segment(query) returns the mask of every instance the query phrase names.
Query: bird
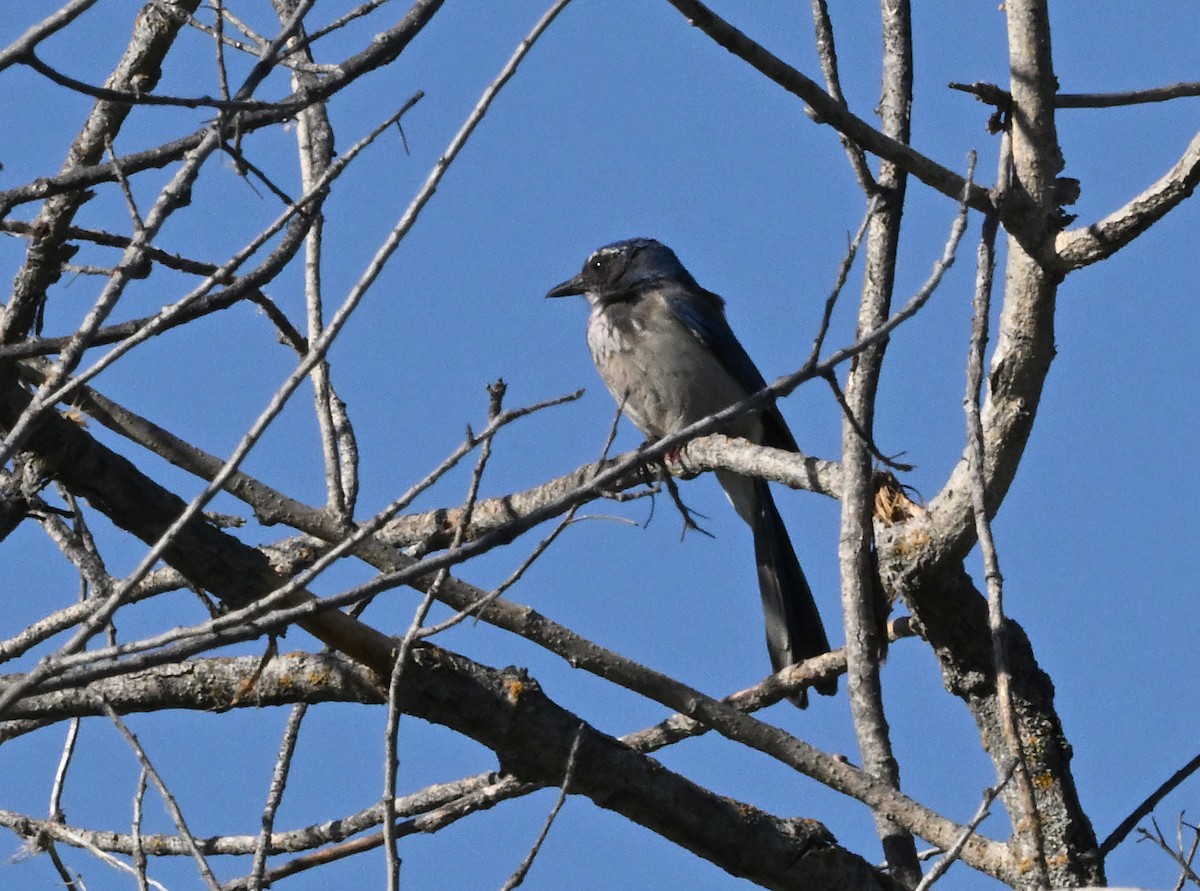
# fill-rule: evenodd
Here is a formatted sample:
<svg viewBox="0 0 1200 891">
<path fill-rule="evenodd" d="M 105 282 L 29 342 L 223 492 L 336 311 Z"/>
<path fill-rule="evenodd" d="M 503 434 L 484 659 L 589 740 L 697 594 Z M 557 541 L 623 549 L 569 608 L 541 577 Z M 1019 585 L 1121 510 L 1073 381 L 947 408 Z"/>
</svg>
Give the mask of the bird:
<svg viewBox="0 0 1200 891">
<path fill-rule="evenodd" d="M 589 255 L 580 273 L 548 290 L 547 298 L 584 295 L 590 308 L 586 340 L 599 374 L 623 412 L 643 434 L 653 440 L 670 435 L 767 387 L 765 380 L 729 326 L 721 297 L 701 287 L 669 247 L 652 238 L 631 238 L 600 247 Z M 751 528 L 771 666 L 775 672 L 831 650 L 815 601 L 767 482 L 727 471 L 715 473 L 734 509 Z M 799 452 L 797 443 L 773 400 L 761 409 L 738 416 L 721 429 L 724 433 L 764 445 Z M 814 685 L 824 695 L 836 694 L 835 678 Z M 807 706 L 806 690 L 789 697 L 800 709 Z"/>
</svg>

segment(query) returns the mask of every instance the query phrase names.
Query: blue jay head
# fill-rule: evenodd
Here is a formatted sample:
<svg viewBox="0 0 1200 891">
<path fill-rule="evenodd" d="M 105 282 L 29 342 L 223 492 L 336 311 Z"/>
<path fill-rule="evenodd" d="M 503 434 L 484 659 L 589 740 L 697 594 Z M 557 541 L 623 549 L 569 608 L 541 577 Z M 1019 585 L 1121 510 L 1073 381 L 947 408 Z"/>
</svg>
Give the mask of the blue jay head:
<svg viewBox="0 0 1200 891">
<path fill-rule="evenodd" d="M 557 285 L 547 293 L 546 297 L 561 297 L 571 295 L 585 295 L 592 304 L 612 303 L 632 299 L 647 286 L 666 280 L 676 281 L 695 287 L 695 282 L 671 249 L 656 240 L 647 238 L 635 238 L 618 242 L 599 248 L 589 256 L 579 274 Z"/>
</svg>

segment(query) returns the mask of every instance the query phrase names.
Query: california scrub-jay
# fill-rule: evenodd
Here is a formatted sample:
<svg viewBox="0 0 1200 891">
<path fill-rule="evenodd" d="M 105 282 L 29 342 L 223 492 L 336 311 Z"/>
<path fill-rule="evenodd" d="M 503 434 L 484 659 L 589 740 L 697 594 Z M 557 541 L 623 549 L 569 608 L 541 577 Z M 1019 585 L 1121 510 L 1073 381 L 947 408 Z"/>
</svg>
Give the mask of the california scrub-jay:
<svg viewBox="0 0 1200 891">
<path fill-rule="evenodd" d="M 604 246 L 590 255 L 579 274 L 548 291 L 547 298 L 583 294 L 591 307 L 586 339 L 600 376 L 627 416 L 652 440 L 672 434 L 765 388 L 766 383 L 725 320 L 723 298 L 700 287 L 669 248 L 653 239 L 637 238 Z M 766 481 L 719 470 L 715 474 L 736 510 L 752 529 L 771 662 L 775 671 L 830 650 L 816 605 Z M 726 425 L 724 432 L 761 444 L 798 452 L 798 446 L 774 402 L 756 412 L 745 414 Z M 829 696 L 836 692 L 836 680 L 817 684 L 817 690 Z M 801 708 L 808 702 L 804 690 L 792 699 Z"/>
</svg>

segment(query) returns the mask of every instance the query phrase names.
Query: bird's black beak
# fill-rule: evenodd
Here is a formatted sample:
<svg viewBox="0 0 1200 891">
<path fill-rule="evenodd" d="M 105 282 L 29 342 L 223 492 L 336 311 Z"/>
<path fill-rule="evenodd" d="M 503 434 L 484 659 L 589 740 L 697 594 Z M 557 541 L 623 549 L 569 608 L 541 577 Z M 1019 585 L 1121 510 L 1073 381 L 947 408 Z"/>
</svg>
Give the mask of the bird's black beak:
<svg viewBox="0 0 1200 891">
<path fill-rule="evenodd" d="M 582 273 L 572 278 L 557 285 L 546 294 L 546 298 L 557 298 L 567 296 L 584 294 L 588 289 L 582 280 Z"/>
</svg>

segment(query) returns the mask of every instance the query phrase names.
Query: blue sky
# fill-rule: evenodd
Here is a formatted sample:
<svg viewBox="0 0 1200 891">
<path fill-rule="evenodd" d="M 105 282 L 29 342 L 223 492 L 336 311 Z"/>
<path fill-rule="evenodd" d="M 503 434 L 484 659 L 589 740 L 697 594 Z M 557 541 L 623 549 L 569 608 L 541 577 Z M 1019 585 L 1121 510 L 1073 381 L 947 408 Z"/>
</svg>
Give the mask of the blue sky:
<svg viewBox="0 0 1200 891">
<path fill-rule="evenodd" d="M 583 301 L 543 301 L 546 288 L 575 273 L 590 249 L 618 238 L 647 234 L 670 244 L 702 285 L 725 296 L 731 323 L 768 380 L 801 365 L 863 202 L 834 132 L 807 119 L 799 102 L 714 45 L 664 2 L 575 0 L 551 27 L 498 100 L 333 350 L 334 381 L 350 408 L 362 449 L 363 517 L 422 477 L 486 415 L 486 384 L 503 376 L 510 408 L 587 387 L 583 400 L 529 418 L 498 439 L 484 494 L 502 494 L 568 471 L 599 454 L 615 409 L 586 355 Z M 995 525 L 1009 613 L 1023 625 L 1055 687 L 1081 796 L 1102 837 L 1159 782 L 1195 754 L 1198 709 L 1193 570 L 1198 528 L 1190 485 L 1196 438 L 1196 205 L 1187 204 L 1108 263 L 1071 275 L 1060 290 L 1056 358 L 1023 465 Z M 743 688 L 767 673 L 749 537 L 710 478 L 682 488 L 717 539 L 679 535 L 679 519 L 663 501 L 647 525 L 648 504 L 595 504 L 509 595 L 605 645 L 716 695 Z M 420 88 L 427 96 L 403 121 L 409 154 L 393 132 L 370 149 L 327 205 L 325 300 L 336 306 L 411 199 L 469 109 L 544 8 L 539 2 L 450 2 L 397 63 L 345 92 L 329 108 L 342 150 Z M 206 449 L 226 455 L 292 366 L 263 316 L 241 307 L 138 348 L 97 380 L 98 389 Z M 965 368 L 977 217 L 956 264 L 930 306 L 893 336 L 879 396 L 877 442 L 918 466 L 904 481 L 933 496 L 963 449 Z M 989 111 L 947 81 L 1007 81 L 1004 19 L 996 3 L 918 3 L 913 144 L 943 164 L 965 172 L 967 152 L 979 151 L 978 180 L 994 180 L 996 140 L 983 129 Z M 255 830 L 285 712 L 137 717 L 131 721 L 200 833 Z M 1139 16 L 1117 1 L 1054 7 L 1056 70 L 1064 92 L 1122 90 L 1193 79 L 1200 26 L 1187 0 L 1165 0 Z M 895 646 L 883 677 L 906 792 L 958 820 L 968 819 L 993 776 L 967 712 L 943 691 L 933 658 L 918 640 Z M 1177 159 L 1196 128 L 1196 99 L 1128 109 L 1063 111 L 1058 119 L 1069 175 L 1080 179 L 1079 224 L 1108 214 L 1158 177 Z M 566 804 L 525 887 L 739 887 L 745 884 L 579 797 Z M 368 806 L 382 789 L 382 711 L 343 706 L 313 709 L 278 825 L 290 828 Z M 818 817 L 850 848 L 879 860 L 870 814 L 758 754 L 704 738 L 662 752 L 663 763 L 719 791 L 779 814 Z M 401 845 L 407 887 L 497 888 L 525 853 L 554 797 L 544 792 Z M 480 624 L 458 627 L 439 641 L 489 665 L 525 664 L 553 697 L 615 735 L 655 722 L 663 709 L 601 683 L 522 641 Z M 54 172 L 89 105 L 20 68 L 1 73 L 2 189 Z M 278 213 L 222 163 L 210 164 L 189 208 L 165 227 L 160 246 L 218 262 Z M 125 828 L 137 766 L 111 727 L 89 722 L 68 786 L 67 816 L 82 825 Z M 4 636 L 75 598 L 75 579 L 30 527 L 0 546 L 10 598 Z M 300 499 L 323 501 L 321 465 L 307 394 L 302 390 L 245 468 Z M 836 504 L 810 493 L 779 491 L 776 496 L 832 634 L 839 643 Z M 101 80 L 118 56 L 138 3 L 103 0 L 76 26 L 44 46 L 45 60 L 83 79 Z M 487 751 L 442 729 L 407 720 L 402 729 L 402 790 L 495 767 Z M 848 103 L 867 120 L 878 97 L 878 14 L 869 4 L 832 4 Z M 806 4 L 714 4 L 715 8 L 805 73 L 819 78 Z M 942 250 L 955 205 L 916 183 L 910 186 L 896 297 L 913 292 Z M 0 749 L 0 808 L 44 813 L 59 742 L 43 733 Z M 781 407 L 806 452 L 836 458 L 842 428 L 828 390 L 808 386 Z M 766 716 L 822 748 L 857 758 L 844 695 L 800 712 L 780 704 Z M 203 113 L 149 109 L 137 111 L 117 146 L 125 153 L 195 129 Z M 171 93 L 216 92 L 211 51 L 200 37 L 188 37 L 160 87 Z M 1160 887 L 1175 881 L 1165 855 L 1129 841 L 1109 861 L 1110 882 Z M 71 330 L 100 286 L 84 277 L 59 288 L 46 316 L 48 333 Z M 381 885 L 382 858 L 369 854 L 284 887 Z M 296 190 L 291 132 L 250 136 L 245 150 Z M 122 633 L 199 620 L 194 603 L 181 594 L 131 613 Z M 536 542 L 536 534 L 465 567 L 463 578 L 485 587 L 502 580 Z M 135 285 L 116 315 L 136 317 L 183 293 L 184 281 L 165 276 Z M 391 633 L 407 628 L 416 596 L 400 589 L 372 605 L 365 618 Z M 49 865 L 39 858 L 0 867 L 0 885 L 48 887 Z M 81 213 L 81 225 L 128 225 L 120 200 L 106 190 Z M 268 292 L 294 319 L 303 319 L 302 281 L 292 270 Z M 855 272 L 836 317 L 831 346 L 850 341 L 859 280 Z M 58 5 L 34 2 L 8 14 L 0 45 Z M 458 503 L 468 479 L 459 472 L 426 495 L 422 508 Z M 1197 810 L 1192 782 L 1159 809 L 1165 825 Z M 146 469 L 187 497 L 199 483 L 153 460 Z M 324 61 L 364 44 L 371 33 L 354 27 L 330 42 Z M 193 886 L 190 864 L 154 864 L 169 888 Z M 90 889 L 128 886 L 82 857 Z M 134 190 L 146 208 L 169 171 L 140 176 Z M 364 576 L 349 566 L 315 586 L 328 594 Z M 115 543 L 111 570 L 132 569 L 140 547 Z M 23 247 L 3 238 L 0 259 L 10 280 Z M 237 9 L 265 27 L 269 4 L 245 2 Z M 957 867 L 953 887 L 995 887 Z M 641 436 L 624 424 L 616 446 L 633 448 Z M 247 540 L 270 541 L 280 531 L 250 528 Z M 307 649 L 312 641 L 295 631 L 285 644 Z M 317 4 L 330 17 L 353 4 Z M 227 498 L 216 509 L 245 513 Z"/>
</svg>

